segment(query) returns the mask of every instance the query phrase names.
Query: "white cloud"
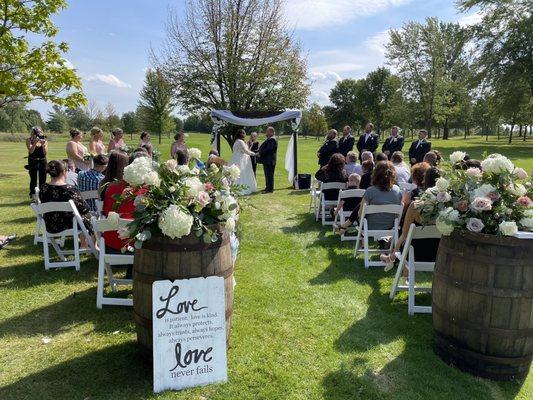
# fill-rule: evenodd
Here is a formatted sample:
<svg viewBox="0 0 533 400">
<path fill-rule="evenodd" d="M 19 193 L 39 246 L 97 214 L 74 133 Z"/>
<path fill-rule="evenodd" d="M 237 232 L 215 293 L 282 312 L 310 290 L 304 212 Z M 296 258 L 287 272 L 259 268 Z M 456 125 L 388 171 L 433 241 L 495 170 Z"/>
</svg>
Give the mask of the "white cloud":
<svg viewBox="0 0 533 400">
<path fill-rule="evenodd" d="M 112 74 L 95 74 L 87 77 L 86 80 L 90 82 L 101 82 L 108 85 L 120 88 L 131 88 L 131 85 L 127 83 L 120 80 L 119 78 Z"/>
<path fill-rule="evenodd" d="M 365 66 L 359 63 L 347 62 L 343 62 L 341 63 L 337 63 L 329 64 L 314 66 L 311 70 L 312 72 L 321 73 L 333 72 L 338 74 L 343 73 L 350 72 L 354 72 L 363 69 Z"/>
<path fill-rule="evenodd" d="M 377 14 L 390 8 L 400 6 L 412 0 L 290 0 L 285 3 L 285 11 L 288 21 L 293 24 L 298 29 L 313 29 L 321 27 L 334 26 L 338 26 L 352 22 L 358 18 Z"/>
<path fill-rule="evenodd" d="M 364 43 L 367 48 L 383 56 L 385 55 L 386 48 L 385 47 L 389 41 L 389 30 L 383 31 L 376 34 L 366 39 Z"/>
<path fill-rule="evenodd" d="M 466 15 L 462 15 L 458 18 L 457 22 L 462 26 L 464 27 L 476 24 L 482 21 L 483 16 L 482 14 L 478 12 L 474 12 L 474 13 Z"/>
<path fill-rule="evenodd" d="M 65 59 L 65 67 L 69 69 L 75 69 L 75 67 L 73 63 L 69 60 L 65 58 L 64 61 Z"/>
</svg>

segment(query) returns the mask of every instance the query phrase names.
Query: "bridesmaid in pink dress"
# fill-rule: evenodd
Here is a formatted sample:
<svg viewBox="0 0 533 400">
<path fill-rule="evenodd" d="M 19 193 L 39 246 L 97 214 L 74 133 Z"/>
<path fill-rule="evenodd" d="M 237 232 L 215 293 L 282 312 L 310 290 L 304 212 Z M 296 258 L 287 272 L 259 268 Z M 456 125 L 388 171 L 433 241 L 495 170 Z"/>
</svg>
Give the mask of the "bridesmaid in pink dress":
<svg viewBox="0 0 533 400">
<path fill-rule="evenodd" d="M 94 155 L 104 154 L 105 152 L 105 147 L 102 140 L 104 135 L 103 130 L 96 126 L 91 129 L 91 140 L 88 147 L 89 147 L 89 152 Z"/>
<path fill-rule="evenodd" d="M 109 143 L 108 148 L 108 153 L 115 149 L 118 149 L 122 147 L 127 146 L 126 145 L 123 139 L 124 133 L 123 135 L 123 130 L 119 128 L 115 128 L 112 132 L 112 137 Z"/>
<path fill-rule="evenodd" d="M 175 141 L 172 143 L 171 148 L 171 156 L 174 160 L 176 156 L 176 153 L 178 150 L 185 151 L 187 150 L 187 146 L 185 142 L 185 134 L 182 132 L 178 132 L 174 137 Z"/>
</svg>

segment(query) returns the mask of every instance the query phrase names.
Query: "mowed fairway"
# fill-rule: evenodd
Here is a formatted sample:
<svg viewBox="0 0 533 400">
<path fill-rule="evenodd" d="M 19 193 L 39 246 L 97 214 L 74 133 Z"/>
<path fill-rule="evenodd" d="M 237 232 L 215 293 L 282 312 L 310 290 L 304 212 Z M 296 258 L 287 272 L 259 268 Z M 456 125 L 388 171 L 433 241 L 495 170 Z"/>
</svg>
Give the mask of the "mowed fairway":
<svg viewBox="0 0 533 400">
<path fill-rule="evenodd" d="M 523 382 L 496 383 L 472 377 L 445 365 L 432 351 L 431 315 L 407 316 L 407 295 L 401 294 L 392 303 L 388 297 L 393 274 L 377 269 L 364 270 L 360 259 L 353 259 L 353 242 L 341 242 L 328 227 L 322 227 L 308 211 L 309 196 L 307 191 L 298 192 L 290 188 L 283 166 L 288 139 L 280 139 L 275 193 L 254 195 L 243 200 L 241 250 L 235 273 L 237 281 L 230 348 L 228 355 L 229 383 L 155 395 L 151 391 L 151 370 L 144 365 L 137 354 L 135 332 L 131 309 L 107 306 L 100 310 L 95 309 L 97 260 L 85 257 L 79 274 L 72 269 L 45 272 L 41 246 L 33 246 L 34 219 L 28 200 L 28 174 L 23 168 L 26 152 L 24 143 L 0 142 L 0 234 L 17 233 L 18 239 L 0 252 L 0 399 L 54 399 L 332 399 L 533 399 L 533 373 Z M 447 155 L 455 150 L 466 150 L 474 159 L 493 152 L 503 153 L 531 174 L 533 167 L 533 142 L 505 144 L 494 139 L 475 138 L 466 140 L 433 141 L 433 147 Z M 311 138 L 299 140 L 299 171 L 308 173 L 316 171 L 316 150 L 322 142 Z M 191 134 L 187 140 L 189 147 L 199 147 L 205 155 L 209 147 L 209 135 Z M 53 138 L 48 159 L 64 158 L 66 139 Z M 163 161 L 169 155 L 170 139 L 165 138 L 161 149 Z M 264 188 L 263 174 L 259 168 L 259 189 Z M 230 159 L 229 149 L 224 147 L 222 157 Z M 44 345 L 42 338 L 52 339 Z"/>
</svg>

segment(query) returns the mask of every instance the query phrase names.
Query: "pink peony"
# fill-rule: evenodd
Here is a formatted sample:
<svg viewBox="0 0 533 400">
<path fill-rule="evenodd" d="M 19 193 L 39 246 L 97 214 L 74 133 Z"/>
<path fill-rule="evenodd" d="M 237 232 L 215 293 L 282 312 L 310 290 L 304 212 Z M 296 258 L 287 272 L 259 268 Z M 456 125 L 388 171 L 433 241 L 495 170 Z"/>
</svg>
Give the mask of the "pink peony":
<svg viewBox="0 0 533 400">
<path fill-rule="evenodd" d="M 466 170 L 466 174 L 471 177 L 477 178 L 481 178 L 482 176 L 483 175 L 481 170 L 480 169 L 475 167 L 471 167 Z"/>
<path fill-rule="evenodd" d="M 480 219 L 476 218 L 469 218 L 466 226 L 468 230 L 474 232 L 478 233 L 482 231 L 484 227 L 484 225 L 482 221 Z"/>
<path fill-rule="evenodd" d="M 527 196 L 522 196 L 517 199 L 517 203 L 523 206 L 528 207 L 533 203 L 531 199 Z"/>
<path fill-rule="evenodd" d="M 493 191 L 493 192 L 488 193 L 487 196 L 493 203 L 495 201 L 501 198 L 500 194 L 498 192 Z"/>
<path fill-rule="evenodd" d="M 483 197 L 476 197 L 472 202 L 470 207 L 473 211 L 477 212 L 488 211 L 492 209 L 492 202 L 489 198 Z"/>
<path fill-rule="evenodd" d="M 204 184 L 204 188 L 206 191 L 210 191 L 214 189 L 214 187 L 212 183 L 211 182 L 207 182 Z"/>
<path fill-rule="evenodd" d="M 465 200 L 460 200 L 456 205 L 456 209 L 461 212 L 466 212 L 468 209 L 468 202 Z"/>
<path fill-rule="evenodd" d="M 520 168 L 515 168 L 515 169 L 513 172 L 513 174 L 517 177 L 515 178 L 522 179 L 526 179 L 528 176 L 527 172 L 524 169 Z"/>
</svg>

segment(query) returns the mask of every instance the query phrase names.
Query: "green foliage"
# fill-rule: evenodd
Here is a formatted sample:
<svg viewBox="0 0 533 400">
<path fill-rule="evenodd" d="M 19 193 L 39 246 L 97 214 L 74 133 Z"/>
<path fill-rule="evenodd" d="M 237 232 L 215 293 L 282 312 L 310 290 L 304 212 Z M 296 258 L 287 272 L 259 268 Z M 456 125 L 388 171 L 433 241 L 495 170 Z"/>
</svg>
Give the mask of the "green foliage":
<svg viewBox="0 0 533 400">
<path fill-rule="evenodd" d="M 25 103 L 35 99 L 40 99 L 54 103 L 73 107 L 85 102 L 85 98 L 81 90 L 81 82 L 74 70 L 70 68 L 63 56 L 68 50 L 68 45 L 64 42 L 57 44 L 52 41 L 58 30 L 51 20 L 51 15 L 66 7 L 66 0 L 37 0 L 33 1 L 3 0 L 0 6 L 0 107 L 13 102 Z M 40 44 L 36 44 L 34 40 L 30 42 L 29 37 L 36 38 L 45 38 Z"/>
<path fill-rule="evenodd" d="M 39 126 L 43 127 L 43 121 L 39 112 L 35 110 L 26 109 L 24 104 L 14 102 L 6 105 L 0 109 L 0 132 L 12 132 L 17 133 L 28 132 L 32 126 Z"/>
<path fill-rule="evenodd" d="M 139 131 L 139 122 L 138 122 L 136 113 L 131 111 L 123 114 L 121 118 L 121 124 L 125 133 L 129 133 L 130 134 Z"/>
<path fill-rule="evenodd" d="M 48 119 L 46 124 L 48 129 L 53 132 L 62 133 L 67 132 L 69 128 L 68 116 L 66 112 L 58 105 L 54 105 L 52 110 L 48 114 Z"/>
<path fill-rule="evenodd" d="M 203 113 L 199 114 L 192 114 L 187 117 L 183 123 L 183 130 L 189 132 L 195 132 L 210 133 L 212 130 L 212 123 L 211 118 L 209 113 Z"/>
<path fill-rule="evenodd" d="M 144 88 L 141 90 L 139 103 L 137 113 L 141 128 L 159 134 L 159 143 L 161 143 L 161 135 L 174 131 L 175 127 L 175 122 L 171 114 L 175 106 L 172 86 L 165 77 L 159 70 L 153 70 L 149 69 L 146 73 Z"/>
<path fill-rule="evenodd" d="M 337 83 L 330 93 L 330 100 L 333 107 L 325 107 L 325 111 L 329 125 L 338 130 L 346 125 L 355 126 L 361 126 L 367 121 L 362 112 L 361 101 L 364 91 L 364 84 L 363 80 L 345 79 Z"/>
<path fill-rule="evenodd" d="M 328 124 L 323 110 L 317 103 L 313 103 L 309 109 L 304 111 L 302 115 L 301 126 L 301 131 L 304 135 L 323 136 L 328 129 Z"/>
</svg>

